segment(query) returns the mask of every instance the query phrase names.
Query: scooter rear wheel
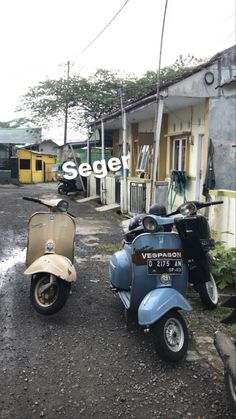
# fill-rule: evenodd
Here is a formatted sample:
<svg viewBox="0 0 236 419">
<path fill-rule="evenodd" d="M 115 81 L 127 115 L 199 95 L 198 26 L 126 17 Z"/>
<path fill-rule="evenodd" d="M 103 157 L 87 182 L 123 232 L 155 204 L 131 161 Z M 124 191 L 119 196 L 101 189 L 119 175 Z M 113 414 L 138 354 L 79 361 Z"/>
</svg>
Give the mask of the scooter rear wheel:
<svg viewBox="0 0 236 419">
<path fill-rule="evenodd" d="M 225 370 L 224 378 L 225 382 L 226 391 L 231 407 L 232 408 L 235 413 L 236 411 L 236 383 L 234 383 L 233 379 L 230 373 L 230 372 Z"/>
<path fill-rule="evenodd" d="M 172 310 L 166 314 L 160 319 L 152 326 L 152 330 L 154 346 L 158 354 L 162 360 L 169 362 L 177 362 L 181 360 L 186 354 L 188 347 L 188 332 L 187 327 L 185 321 L 181 315 L 179 314 L 177 310 Z"/>
<path fill-rule="evenodd" d="M 211 280 L 205 283 L 199 284 L 197 289 L 199 293 L 202 302 L 205 307 L 209 309 L 212 309 L 217 307 L 219 297 L 218 294 L 217 286 L 216 285 L 215 280 L 212 274 L 210 274 L 211 278 Z"/>
<path fill-rule="evenodd" d="M 65 281 L 60 278 L 55 276 L 48 273 L 38 273 L 40 274 L 33 275 L 31 279 L 30 297 L 31 303 L 35 310 L 39 313 L 45 315 L 50 315 L 55 313 L 59 311 L 64 305 L 68 297 L 71 286 L 71 284 Z M 43 288 L 47 287 L 50 283 L 50 279 L 53 280 L 51 286 L 44 291 Z"/>
</svg>

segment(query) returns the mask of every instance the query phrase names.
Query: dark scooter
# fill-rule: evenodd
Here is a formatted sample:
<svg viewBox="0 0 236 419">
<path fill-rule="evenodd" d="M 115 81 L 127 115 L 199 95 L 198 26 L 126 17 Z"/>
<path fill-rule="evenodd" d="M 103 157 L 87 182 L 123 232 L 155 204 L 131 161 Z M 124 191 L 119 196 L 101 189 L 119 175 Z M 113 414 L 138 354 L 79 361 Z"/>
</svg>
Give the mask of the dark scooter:
<svg viewBox="0 0 236 419">
<path fill-rule="evenodd" d="M 187 207 L 192 205 L 192 209 L 190 211 L 190 216 L 183 221 L 177 219 L 175 225 L 178 232 L 181 238 L 184 254 L 188 264 L 189 272 L 189 282 L 198 293 L 205 308 L 212 309 L 217 307 L 219 297 L 216 283 L 211 271 L 214 260 L 209 251 L 215 249 L 215 242 L 210 235 L 210 230 L 207 218 L 199 212 L 200 209 L 216 205 L 223 204 L 223 201 L 215 201 L 202 203 L 197 201 L 191 201 L 193 202 L 186 203 Z M 179 207 L 172 215 L 180 213 Z"/>
<path fill-rule="evenodd" d="M 236 341 L 223 332 L 217 331 L 214 336 L 214 343 L 217 350 L 223 362 L 224 366 L 224 377 L 226 392 L 229 402 L 233 411 L 236 413 Z M 236 296 L 233 296 L 223 303 L 222 306 L 232 308 L 233 310 L 231 314 L 221 322 L 223 323 L 230 324 L 236 323 Z"/>
<path fill-rule="evenodd" d="M 78 193 L 82 190 L 78 188 L 76 183 L 76 179 L 72 179 L 68 180 L 63 178 L 59 180 L 58 191 L 59 194 L 72 195 L 78 194 Z"/>
<path fill-rule="evenodd" d="M 209 238 L 209 228 L 205 218 L 197 215 L 197 209 L 222 202 L 196 203 L 190 202 L 181 206 L 173 213 L 165 216 L 152 214 L 144 216 L 138 226 L 126 234 L 123 249 L 113 254 L 110 263 L 109 273 L 112 289 L 117 292 L 124 306 L 127 315 L 136 311 L 139 325 L 143 327 L 146 332 L 151 331 L 156 351 L 164 361 L 175 362 L 179 361 L 185 356 L 188 346 L 188 332 L 185 321 L 179 311 L 191 311 L 192 307 L 186 299 L 187 286 L 189 281 L 190 263 L 192 272 L 191 279 L 195 287 L 211 280 L 206 253 L 202 247 L 210 248 L 212 242 Z M 176 225 L 177 232 L 169 231 Z M 173 216 L 177 214 L 182 214 L 178 217 Z"/>
</svg>

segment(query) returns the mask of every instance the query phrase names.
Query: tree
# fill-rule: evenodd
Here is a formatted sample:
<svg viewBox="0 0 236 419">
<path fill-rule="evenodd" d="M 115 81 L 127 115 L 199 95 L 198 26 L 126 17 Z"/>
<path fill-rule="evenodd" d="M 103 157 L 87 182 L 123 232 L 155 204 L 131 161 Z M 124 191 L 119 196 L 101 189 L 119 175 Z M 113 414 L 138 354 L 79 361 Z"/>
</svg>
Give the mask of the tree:
<svg viewBox="0 0 236 419">
<path fill-rule="evenodd" d="M 65 79 L 53 80 L 48 79 L 29 89 L 27 93 L 22 97 L 22 106 L 17 110 L 30 110 L 31 114 L 31 119 L 34 123 L 48 126 L 55 118 L 61 125 L 64 121 L 65 109 L 66 103 L 68 103 L 68 119 L 76 126 L 85 126 L 93 120 L 99 118 L 103 115 L 114 111 L 120 109 L 120 92 L 122 89 L 123 101 L 125 103 L 147 94 L 156 88 L 157 80 L 157 74 L 153 71 L 148 71 L 141 77 L 130 75 L 121 76 L 119 73 L 103 69 L 98 69 L 95 73 L 87 78 L 76 75 L 71 76 L 68 83 Z M 180 55 L 173 65 L 162 69 L 161 72 L 161 82 L 174 79 L 177 76 L 199 64 L 203 60 L 199 60 L 194 57 L 189 55 L 185 58 Z"/>
<path fill-rule="evenodd" d="M 1 122 L 0 120 L 0 128 L 18 128 L 25 124 L 29 122 L 26 118 L 19 118 L 9 121 L 5 122 Z"/>
</svg>

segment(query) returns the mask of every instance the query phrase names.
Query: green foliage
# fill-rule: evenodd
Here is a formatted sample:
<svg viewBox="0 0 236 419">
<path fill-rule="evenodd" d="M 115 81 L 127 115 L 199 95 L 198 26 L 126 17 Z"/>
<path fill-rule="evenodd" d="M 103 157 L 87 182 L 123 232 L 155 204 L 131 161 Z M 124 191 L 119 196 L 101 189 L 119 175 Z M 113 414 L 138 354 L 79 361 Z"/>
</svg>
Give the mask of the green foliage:
<svg viewBox="0 0 236 419">
<path fill-rule="evenodd" d="M 1 122 L 0 120 L 0 128 L 18 128 L 28 122 L 29 122 L 28 119 L 24 118 L 18 118 L 10 121 L 5 122 Z"/>
<path fill-rule="evenodd" d="M 52 119 L 56 118 L 59 122 L 63 123 L 66 105 L 68 103 L 68 113 L 69 121 L 73 121 L 75 126 L 84 126 L 106 114 L 120 109 L 120 92 L 122 88 L 122 94 L 123 104 L 155 91 L 157 83 L 157 73 L 154 71 L 148 71 L 141 77 L 130 75 L 121 76 L 119 73 L 103 69 L 98 69 L 95 73 L 87 78 L 76 75 L 72 75 L 68 81 L 65 79 L 41 81 L 37 86 L 31 87 L 28 91 L 22 98 L 22 105 L 16 110 L 21 111 L 29 110 L 31 114 L 31 119 L 34 123 L 48 125 L 52 123 Z M 190 69 L 201 61 L 192 56 L 188 56 L 184 59 L 181 55 L 172 66 L 161 69 L 160 80 L 161 83 L 173 79 L 177 76 Z"/>
<path fill-rule="evenodd" d="M 219 288 L 223 289 L 229 286 L 236 286 L 236 247 L 229 248 L 225 248 L 225 241 L 216 240 L 215 250 L 210 251 L 215 260 L 213 267 L 212 272 Z M 216 238 L 217 236 L 216 232 L 213 232 L 212 236 Z"/>
</svg>

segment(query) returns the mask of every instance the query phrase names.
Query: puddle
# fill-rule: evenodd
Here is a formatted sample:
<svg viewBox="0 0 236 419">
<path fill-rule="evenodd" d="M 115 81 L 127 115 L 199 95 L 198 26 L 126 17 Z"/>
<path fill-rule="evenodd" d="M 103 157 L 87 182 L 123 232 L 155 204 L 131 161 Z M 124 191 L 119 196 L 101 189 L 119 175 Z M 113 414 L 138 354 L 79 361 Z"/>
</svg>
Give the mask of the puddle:
<svg viewBox="0 0 236 419">
<path fill-rule="evenodd" d="M 75 257 L 75 259 L 78 264 L 82 263 L 86 263 L 90 260 L 91 262 L 91 260 L 99 262 L 108 263 L 110 261 L 111 257 L 111 255 L 102 255 L 96 254 L 98 255 L 89 256 L 91 257 L 85 258 Z"/>
<path fill-rule="evenodd" d="M 99 239 L 97 237 L 93 236 L 87 236 L 86 234 L 86 237 L 81 238 L 81 242 L 87 246 L 93 247 L 94 246 L 98 246 L 99 244 Z"/>
<path fill-rule="evenodd" d="M 94 234 L 92 235 L 101 234 L 107 234 L 108 231 L 112 229 L 111 228 L 110 225 L 105 221 L 107 220 L 100 220 L 88 219 L 87 222 L 87 224 L 80 224 L 80 221 L 82 220 L 78 220 L 76 224 L 76 233 L 80 235 L 89 235 Z"/>
<path fill-rule="evenodd" d="M 110 261 L 111 257 L 111 255 L 95 255 L 90 258 L 91 259 L 97 261 L 103 262 L 107 262 L 106 263 Z"/>
<path fill-rule="evenodd" d="M 13 268 L 16 264 L 25 262 L 26 254 L 26 248 L 24 249 L 15 249 L 15 250 L 11 252 L 11 256 L 7 257 L 6 257 L 0 262 L 1 268 L 1 274 L 3 275 L 7 273 L 9 269 Z M 4 280 L 0 282 L 0 290 L 4 284 Z"/>
</svg>

